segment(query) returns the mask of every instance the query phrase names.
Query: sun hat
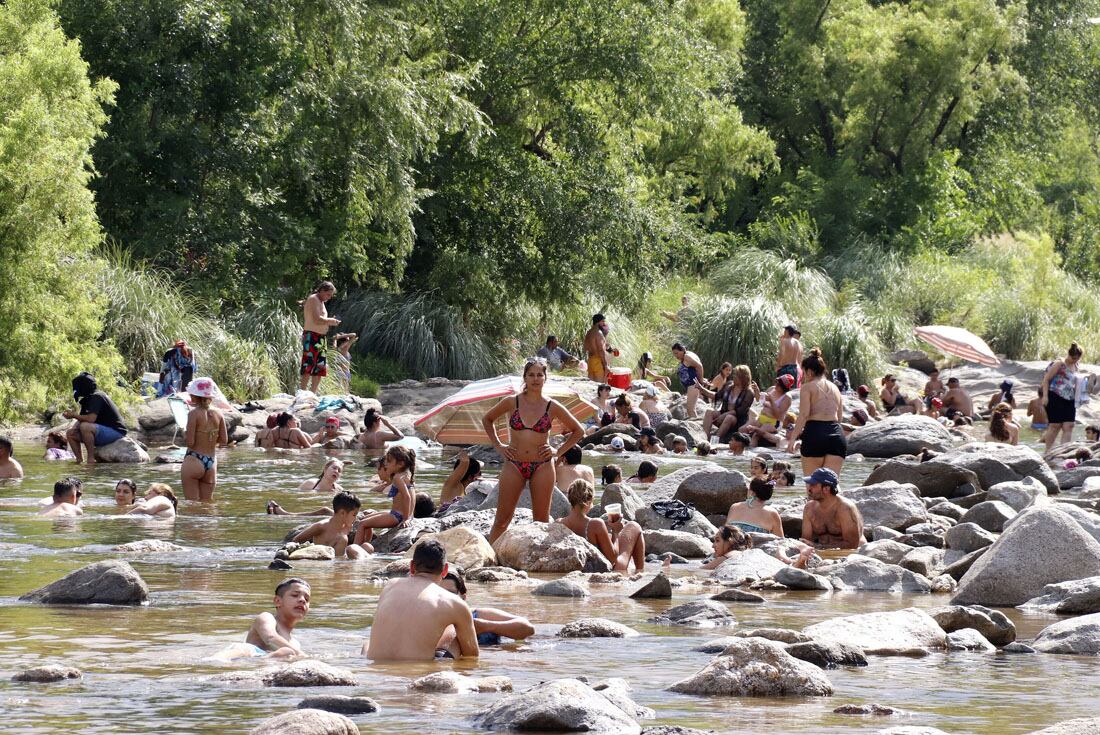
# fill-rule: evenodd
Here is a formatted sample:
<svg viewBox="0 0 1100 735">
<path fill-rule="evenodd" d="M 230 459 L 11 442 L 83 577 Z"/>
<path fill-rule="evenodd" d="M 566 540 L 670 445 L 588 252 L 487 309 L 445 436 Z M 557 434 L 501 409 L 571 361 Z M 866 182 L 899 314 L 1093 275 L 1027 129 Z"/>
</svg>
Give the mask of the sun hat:
<svg viewBox="0 0 1100 735">
<path fill-rule="evenodd" d="M 211 378 L 204 377 L 193 380 L 187 387 L 186 392 L 193 396 L 207 398 L 216 398 L 217 388 L 214 382 Z"/>
<path fill-rule="evenodd" d="M 610 446 L 614 449 L 618 450 L 622 450 L 625 448 L 625 444 L 622 438 L 618 436 L 614 436 L 610 442 Z"/>
<path fill-rule="evenodd" d="M 839 479 L 836 473 L 828 468 L 822 467 L 817 469 L 809 476 L 802 479 L 805 484 L 817 484 L 828 485 L 835 487 L 839 487 Z"/>
</svg>

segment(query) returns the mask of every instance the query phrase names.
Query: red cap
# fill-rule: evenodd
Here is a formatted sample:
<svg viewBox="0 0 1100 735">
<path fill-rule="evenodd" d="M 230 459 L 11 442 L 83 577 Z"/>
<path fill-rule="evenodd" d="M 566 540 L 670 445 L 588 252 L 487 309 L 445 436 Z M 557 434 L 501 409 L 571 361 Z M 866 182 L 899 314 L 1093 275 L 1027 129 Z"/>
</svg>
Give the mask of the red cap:
<svg viewBox="0 0 1100 735">
<path fill-rule="evenodd" d="M 870 394 L 870 389 L 865 385 L 860 385 L 857 389 L 858 396 L 865 397 Z"/>
<path fill-rule="evenodd" d="M 795 378 L 789 374 L 785 374 L 777 377 L 777 382 L 783 385 L 785 389 L 789 391 L 790 389 L 794 387 L 795 382 Z"/>
<path fill-rule="evenodd" d="M 327 418 L 325 422 L 326 425 L 331 425 L 340 426 L 340 418 L 332 416 Z"/>
</svg>

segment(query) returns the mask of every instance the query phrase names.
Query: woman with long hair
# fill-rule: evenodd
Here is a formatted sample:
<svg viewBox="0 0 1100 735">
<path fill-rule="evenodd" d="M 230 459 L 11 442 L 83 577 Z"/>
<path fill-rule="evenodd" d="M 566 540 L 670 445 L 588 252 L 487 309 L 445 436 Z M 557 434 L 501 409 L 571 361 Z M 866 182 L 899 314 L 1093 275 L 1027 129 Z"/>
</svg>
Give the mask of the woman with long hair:
<svg viewBox="0 0 1100 735">
<path fill-rule="evenodd" d="M 709 437 L 711 427 L 717 423 L 719 440 L 729 432 L 739 431 L 750 419 L 751 407 L 761 394 L 758 384 L 752 379 L 751 369 L 743 364 L 734 367 L 730 378 L 716 395 L 716 407 L 704 413 L 703 426 L 704 433 Z"/>
<path fill-rule="evenodd" d="M 169 485 L 161 483 L 152 483 L 145 494 L 143 502 L 136 504 L 127 511 L 126 515 L 145 515 L 161 519 L 175 519 L 178 501 Z"/>
<path fill-rule="evenodd" d="M 801 363 L 804 379 L 800 392 L 799 414 L 793 430 L 788 435 L 788 452 L 793 453 L 795 442 L 801 437 L 800 453 L 803 476 L 809 476 L 816 468 L 827 467 L 839 475 L 847 452 L 847 444 L 841 424 L 843 420 L 843 399 L 837 386 L 826 377 L 828 370 L 820 348 L 813 348 Z"/>
<path fill-rule="evenodd" d="M 220 410 L 210 407 L 217 388 L 212 379 L 203 377 L 193 380 L 186 390 L 192 396 L 192 408 L 188 415 L 185 437 L 186 451 L 180 472 L 184 495 L 189 500 L 212 501 L 217 479 L 216 448 L 228 444 L 228 436 L 224 417 Z"/>
<path fill-rule="evenodd" d="M 1060 433 L 1062 437 L 1062 443 L 1070 442 L 1076 418 L 1077 373 L 1083 352 L 1076 342 L 1072 342 L 1065 357 L 1054 361 L 1048 367 L 1041 385 L 1048 421 L 1048 427 L 1043 437 L 1047 454 L 1052 450 Z"/>
<path fill-rule="evenodd" d="M 576 418 L 558 402 L 544 397 L 542 391 L 547 378 L 546 362 L 538 358 L 528 358 L 523 367 L 523 391 L 514 397 L 504 398 L 485 415 L 482 422 L 487 437 L 506 461 L 499 477 L 499 498 L 494 523 L 489 536 L 490 544 L 510 526 L 520 494 L 526 484 L 530 486 L 534 521 L 549 522 L 553 488 L 556 480 L 554 460 L 577 444 L 584 435 L 584 430 Z M 564 429 L 565 440 L 555 451 L 549 442 L 550 430 L 555 419 Z M 494 422 L 509 413 L 508 424 L 509 436 L 507 445 L 498 437 Z"/>
<path fill-rule="evenodd" d="M 671 382 L 669 378 L 659 374 L 650 369 L 653 359 L 651 352 L 643 352 L 637 364 L 637 372 L 638 380 L 643 381 L 647 381 L 662 388 L 667 391 L 671 390 Z"/>
<path fill-rule="evenodd" d="M 1017 445 L 1019 436 L 1019 426 L 1013 419 L 1013 409 L 1010 404 L 1003 402 L 995 407 L 990 417 L 990 424 L 989 431 L 991 440 L 996 442 Z"/>
</svg>

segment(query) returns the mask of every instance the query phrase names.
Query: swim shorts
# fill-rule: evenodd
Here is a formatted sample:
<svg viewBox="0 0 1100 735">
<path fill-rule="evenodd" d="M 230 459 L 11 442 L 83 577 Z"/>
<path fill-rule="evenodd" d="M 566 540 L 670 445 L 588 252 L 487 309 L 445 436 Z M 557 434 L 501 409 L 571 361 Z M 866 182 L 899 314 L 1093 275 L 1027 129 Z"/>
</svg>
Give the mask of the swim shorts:
<svg viewBox="0 0 1100 735">
<path fill-rule="evenodd" d="M 94 424 L 95 430 L 94 441 L 94 445 L 98 447 L 110 444 L 124 437 L 124 434 L 113 428 L 100 424 Z"/>
<path fill-rule="evenodd" d="M 824 457 L 828 455 L 834 456 L 845 457 L 847 453 L 847 444 L 840 423 L 828 421 L 807 421 L 801 435 L 800 456 L 805 457 Z"/>
<path fill-rule="evenodd" d="M 326 336 L 310 331 L 302 331 L 302 352 L 300 374 L 323 377 L 327 375 L 327 364 L 325 354 Z"/>
<path fill-rule="evenodd" d="M 783 375 L 790 375 L 795 381 L 795 385 L 796 387 L 801 385 L 801 368 L 796 364 L 785 364 L 776 370 L 776 377 L 778 378 Z"/>
</svg>

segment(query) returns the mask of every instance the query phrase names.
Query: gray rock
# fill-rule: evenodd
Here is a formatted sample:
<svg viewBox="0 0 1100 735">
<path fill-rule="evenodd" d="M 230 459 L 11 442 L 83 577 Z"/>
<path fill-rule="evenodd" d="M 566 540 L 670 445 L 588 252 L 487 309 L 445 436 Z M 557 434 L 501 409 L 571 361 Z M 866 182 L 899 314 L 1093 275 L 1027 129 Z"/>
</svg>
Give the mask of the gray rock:
<svg viewBox="0 0 1100 735">
<path fill-rule="evenodd" d="M 1083 486 L 1088 478 L 1095 477 L 1100 477 L 1100 466 L 1079 465 L 1071 469 L 1064 469 L 1060 470 L 1055 473 L 1060 490 L 1066 490 Z"/>
<path fill-rule="evenodd" d="M 145 539 L 114 546 L 112 550 L 127 553 L 167 553 L 185 551 L 185 547 L 180 546 L 170 542 L 154 539 Z"/>
<path fill-rule="evenodd" d="M 550 513 L 552 518 L 560 518 L 570 513 L 571 507 L 566 496 L 561 490 L 554 488 L 552 493 Z M 478 510 L 495 510 L 499 501 L 499 486 L 495 486 L 488 494 Z M 526 484 L 517 502 L 516 507 L 530 510 L 532 506 L 530 487 Z"/>
<path fill-rule="evenodd" d="M 558 631 L 557 636 L 563 638 L 625 638 L 639 636 L 638 632 L 620 623 L 603 618 L 582 618 L 566 624 Z"/>
<path fill-rule="evenodd" d="M 882 539 L 863 544 L 857 549 L 858 554 L 889 564 L 898 564 L 908 553 L 912 551 L 913 547 L 891 539 Z"/>
<path fill-rule="evenodd" d="M 621 513 L 626 520 L 636 520 L 636 515 L 638 511 L 645 507 L 645 503 L 629 484 L 623 483 L 613 483 L 603 487 L 599 508 L 601 515 L 606 512 L 605 507 L 612 503 L 621 505 Z"/>
<path fill-rule="evenodd" d="M 106 445 L 95 448 L 96 461 L 107 463 L 124 463 L 129 464 L 150 462 L 150 458 L 144 446 L 131 436 L 127 435 L 116 441 Z"/>
<path fill-rule="evenodd" d="M 366 714 L 377 712 L 381 709 L 376 701 L 368 697 L 362 696 L 328 695 L 315 695 L 303 699 L 298 705 L 298 709 L 311 709 L 347 715 Z"/>
<path fill-rule="evenodd" d="M 948 633 L 947 638 L 947 650 L 966 651 L 995 652 L 997 649 L 978 631 L 972 628 L 964 628 Z"/>
<path fill-rule="evenodd" d="M 858 428 L 848 437 L 848 453 L 859 454 L 872 458 L 886 458 L 895 457 L 901 454 L 916 454 L 926 448 L 942 452 L 955 444 L 951 433 L 934 419 L 927 417 L 908 414 L 888 417 L 881 421 L 874 422 Z"/>
<path fill-rule="evenodd" d="M 53 664 L 47 664 L 30 668 L 19 672 L 12 677 L 12 682 L 41 683 L 51 683 L 68 680 L 78 679 L 82 678 L 82 672 L 77 668 Z"/>
<path fill-rule="evenodd" d="M 358 682 L 352 672 L 348 669 L 332 666 L 321 661 L 310 659 L 306 659 L 275 668 L 269 672 L 265 672 L 263 679 L 266 686 L 275 687 L 310 687 L 333 686 L 357 686 Z"/>
<path fill-rule="evenodd" d="M 1100 717 L 1092 718 L 1080 718 L 1064 721 L 1038 731 L 1034 731 L 1028 735 L 1096 735 L 1100 730 Z"/>
<path fill-rule="evenodd" d="M 684 479 L 676 490 L 674 498 L 693 504 L 703 514 L 726 514 L 733 503 L 742 502 L 747 498 L 747 480 L 744 474 L 735 470 L 720 469 L 695 473 Z"/>
<path fill-rule="evenodd" d="M 692 647 L 692 651 L 710 654 L 718 654 L 725 650 L 732 643 L 744 636 L 724 636 L 715 639 L 711 639 L 702 644 Z"/>
<path fill-rule="evenodd" d="M 678 693 L 712 695 L 772 697 L 779 696 L 830 696 L 833 690 L 830 681 L 816 666 L 796 658 L 787 653 L 783 644 L 759 638 L 745 638 L 732 644 L 709 664 L 696 674 L 673 685 L 670 690 Z"/>
<path fill-rule="evenodd" d="M 734 588 L 730 588 L 711 596 L 709 599 L 720 602 L 738 602 L 754 604 L 760 604 L 766 602 L 762 596 L 749 592 Z"/>
<path fill-rule="evenodd" d="M 652 529 L 644 531 L 645 547 L 648 553 L 661 554 L 669 552 L 688 558 L 704 558 L 712 554 L 712 543 L 707 539 L 698 535 L 677 530 Z"/>
<path fill-rule="evenodd" d="M 928 512 L 921 500 L 919 491 L 915 485 L 888 481 L 871 485 L 843 490 L 840 494 L 855 503 L 863 517 L 865 526 L 883 526 L 896 530 L 903 530 L 912 525 L 928 521 Z"/>
<path fill-rule="evenodd" d="M 1053 507 L 1066 513 L 1073 518 L 1082 529 L 1096 540 L 1100 542 L 1100 515 L 1080 507 L 1064 502 L 1056 502 Z"/>
<path fill-rule="evenodd" d="M 467 581 L 487 583 L 517 582 L 528 578 L 527 572 L 516 570 L 506 567 L 483 567 L 467 573 Z"/>
<path fill-rule="evenodd" d="M 659 500 L 667 500 L 672 499 L 682 483 L 693 475 L 703 472 L 726 471 L 722 466 L 710 461 L 690 465 L 676 470 L 666 475 L 659 476 L 655 482 L 638 488 L 643 499 L 647 504 Z"/>
<path fill-rule="evenodd" d="M 839 714 L 854 715 L 891 716 L 901 714 L 904 712 L 895 708 L 874 703 L 857 705 L 853 704 L 840 706 L 834 709 L 832 713 Z"/>
<path fill-rule="evenodd" d="M 596 445 L 609 444 L 614 436 L 619 435 L 636 442 L 640 435 L 640 431 L 631 424 L 613 423 L 598 429 L 590 435 L 586 436 L 584 440 L 585 444 L 591 443 Z"/>
<path fill-rule="evenodd" d="M 1004 525 L 1016 515 L 1016 511 L 1010 506 L 1000 501 L 993 501 L 987 500 L 969 509 L 960 520 L 960 524 L 973 523 L 990 532 L 999 533 L 1003 530 Z"/>
<path fill-rule="evenodd" d="M 636 511 L 635 519 L 644 530 L 676 530 L 712 539 L 717 530 L 716 526 L 709 521 L 701 512 L 694 511 L 691 519 L 682 523 L 672 520 L 661 515 L 648 506 Z"/>
<path fill-rule="evenodd" d="M 949 501 L 939 501 L 928 508 L 929 515 L 936 515 L 949 518 L 957 522 L 959 522 L 967 510 Z"/>
<path fill-rule="evenodd" d="M 936 621 L 925 612 L 916 608 L 907 608 L 901 610 L 863 614 L 832 619 L 805 627 L 802 632 L 815 640 L 826 642 L 835 641 L 861 648 L 866 654 L 887 655 L 921 655 L 933 649 L 944 649 L 946 645 L 946 634 Z"/>
<path fill-rule="evenodd" d="M 1030 646 L 1017 642 L 1009 643 L 1001 649 L 1003 653 L 1025 654 L 1036 653 L 1036 650 Z"/>
<path fill-rule="evenodd" d="M 991 547 L 984 547 L 969 553 L 965 553 L 962 557 L 948 563 L 944 570 L 944 574 L 957 581 L 961 580 L 966 573 Z"/>
<path fill-rule="evenodd" d="M 850 590 L 900 592 L 931 592 L 931 582 L 927 578 L 896 565 L 891 565 L 866 557 L 854 553 L 841 562 L 821 571 L 836 590 Z"/>
<path fill-rule="evenodd" d="M 1045 585 L 1100 575 L 1100 544 L 1088 534 L 1067 513 L 1054 508 L 1037 506 L 1023 511 L 1005 530 L 1000 537 L 970 568 L 962 578 L 957 592 L 952 601 L 957 604 L 982 604 L 996 606 L 1012 606 L 1021 604 L 1040 594 Z"/>
<path fill-rule="evenodd" d="M 871 529 L 871 537 L 872 541 L 880 541 L 897 539 L 903 535 L 901 532 L 882 526 L 877 526 L 872 528 Z"/>
<path fill-rule="evenodd" d="M 964 629 L 973 629 L 978 631 L 984 638 L 997 647 L 1002 647 L 1014 641 L 1016 637 L 1016 628 L 1010 619 L 999 611 L 978 605 L 969 606 L 951 605 L 930 610 L 930 614 L 945 632 L 950 633 Z"/>
<path fill-rule="evenodd" d="M 341 714 L 314 709 L 296 709 L 268 719 L 250 731 L 250 735 L 359 735 L 360 731 L 354 722 Z"/>
<path fill-rule="evenodd" d="M 1039 596 L 1031 599 L 1019 606 L 1023 609 L 1065 615 L 1080 615 L 1100 613 L 1100 575 L 1088 578 L 1047 585 Z"/>
<path fill-rule="evenodd" d="M 832 591 L 832 585 L 826 578 L 803 569 L 796 568 L 792 566 L 785 566 L 773 576 L 775 581 L 793 590 L 819 590 Z"/>
<path fill-rule="evenodd" d="M 973 471 L 933 459 L 926 462 L 919 462 L 914 459 L 899 458 L 890 460 L 875 467 L 865 482 L 871 484 L 889 481 L 912 484 L 918 488 L 922 496 L 930 497 L 953 498 L 959 495 L 961 490 L 968 489 L 970 493 L 981 485 L 978 477 Z"/>
<path fill-rule="evenodd" d="M 986 490 L 1002 482 L 1019 481 L 1030 476 L 1044 486 L 1049 494 L 1057 493 L 1059 488 L 1057 478 L 1041 456 L 1028 446 L 1022 445 L 1015 446 L 990 442 L 971 442 L 941 455 L 934 460 L 973 471 L 978 477 L 980 484 L 979 489 Z"/>
<path fill-rule="evenodd" d="M 948 733 L 936 728 L 925 726 L 895 726 L 877 731 L 877 735 L 949 735 Z"/>
<path fill-rule="evenodd" d="M 658 574 L 629 595 L 633 599 L 668 599 L 672 597 L 672 587 L 669 579 L 663 572 Z"/>
<path fill-rule="evenodd" d="M 532 523 L 524 525 L 513 525 L 497 538 L 493 546 L 501 565 L 529 572 L 543 572 L 566 573 L 573 571 L 606 572 L 611 570 L 611 564 L 593 545 L 560 523 Z"/>
<path fill-rule="evenodd" d="M 584 586 L 571 579 L 562 578 L 541 583 L 532 590 L 532 594 L 536 595 L 561 597 L 582 598 L 590 596 L 588 589 Z"/>
<path fill-rule="evenodd" d="M 464 675 L 453 671 L 437 671 L 414 680 L 409 686 L 409 690 L 424 693 L 456 693 L 512 691 L 512 681 L 507 677 L 488 677 L 483 679 Z"/>
<path fill-rule="evenodd" d="M 493 731 L 545 730 L 567 732 L 620 733 L 624 735 L 638 735 L 642 730 L 632 716 L 587 685 L 575 679 L 558 679 L 536 685 L 526 690 L 504 696 L 474 717 L 474 726 Z"/>
<path fill-rule="evenodd" d="M 843 666 L 865 666 L 869 663 L 862 650 L 857 647 L 835 641 L 811 641 L 788 645 L 786 649 L 787 653 L 801 660 L 806 661 L 824 669 L 831 669 Z"/>
<path fill-rule="evenodd" d="M 717 579 L 736 585 L 772 577 L 787 565 L 760 549 L 750 548 L 730 558 L 714 570 L 713 575 Z"/>
<path fill-rule="evenodd" d="M 696 600 L 669 609 L 660 616 L 650 618 L 649 622 L 668 625 L 678 625 L 694 627 L 712 627 L 736 625 L 736 619 L 723 604 L 709 600 Z"/>
<path fill-rule="evenodd" d="M 104 560 L 81 568 L 50 584 L 21 596 L 21 601 L 49 604 L 85 604 L 138 605 L 148 601 L 148 588 L 145 582 L 127 562 L 115 560 Z"/>
<path fill-rule="evenodd" d="M 656 717 L 656 713 L 652 709 L 638 705 L 631 696 L 631 688 L 628 682 L 622 678 L 616 677 L 590 684 L 591 688 L 614 705 L 636 719 L 652 719 Z"/>
<path fill-rule="evenodd" d="M 915 547 L 898 563 L 901 567 L 930 580 L 939 575 L 944 567 L 944 550 L 929 546 Z"/>
<path fill-rule="evenodd" d="M 893 352 L 888 356 L 891 364 L 896 365 L 904 365 L 915 370 L 918 370 L 926 374 L 930 374 L 936 368 L 935 363 L 929 355 L 921 350 L 911 349 L 901 349 Z"/>
<path fill-rule="evenodd" d="M 989 488 L 987 492 L 988 499 L 1003 502 L 1018 512 L 1035 503 L 1038 498 L 1048 496 L 1047 489 L 1040 483 L 1030 476 L 1018 481 L 1011 481 L 999 483 Z"/>
<path fill-rule="evenodd" d="M 441 518 L 410 518 L 403 525 L 375 534 L 371 542 L 377 554 L 400 554 L 412 547 L 421 535 L 440 533 L 443 529 Z"/>
<path fill-rule="evenodd" d="M 800 632 L 794 630 L 782 628 L 759 628 L 745 631 L 739 631 L 732 636 L 738 638 L 744 638 L 753 637 L 771 640 L 790 645 L 791 644 L 802 643 L 812 641 L 812 637 Z"/>
<path fill-rule="evenodd" d="M 944 537 L 945 544 L 949 548 L 965 553 L 969 553 L 993 544 L 997 540 L 997 536 L 993 533 L 972 522 L 962 522 L 947 531 Z"/>
<path fill-rule="evenodd" d="M 1039 652 L 1056 654 L 1095 655 L 1100 654 L 1100 613 L 1094 613 L 1057 622 L 1043 629 L 1032 645 Z"/>
<path fill-rule="evenodd" d="M 715 735 L 715 731 L 711 730 L 702 730 L 678 726 L 671 726 L 666 725 L 662 726 L 643 728 L 641 735 Z"/>
</svg>

